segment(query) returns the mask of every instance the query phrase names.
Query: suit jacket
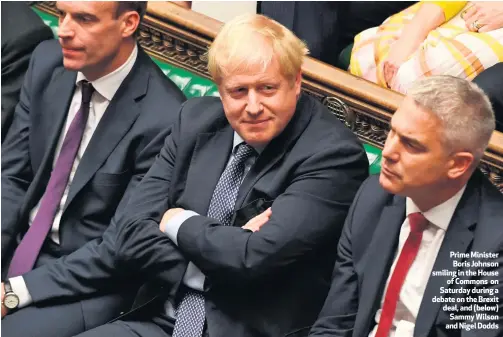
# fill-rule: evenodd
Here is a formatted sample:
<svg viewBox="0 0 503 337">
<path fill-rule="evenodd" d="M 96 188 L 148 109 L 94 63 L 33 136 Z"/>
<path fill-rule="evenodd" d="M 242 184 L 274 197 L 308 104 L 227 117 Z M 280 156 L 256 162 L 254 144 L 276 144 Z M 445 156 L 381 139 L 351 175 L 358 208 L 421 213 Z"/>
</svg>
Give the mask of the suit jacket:
<svg viewBox="0 0 503 337">
<path fill-rule="evenodd" d="M 499 62 L 491 67 L 486 69 L 481 73 L 473 79 L 473 83 L 477 84 L 488 96 L 491 101 L 494 110 L 496 121 L 496 130 L 502 132 L 503 132 L 503 62 Z"/>
<path fill-rule="evenodd" d="M 1 51 L 2 55 L 1 60 L 2 75 L 1 96 L 1 134 L 2 143 L 11 123 L 15 107 L 19 100 L 19 96 L 24 76 L 28 68 L 30 58 L 33 51 L 38 44 L 53 37 L 52 31 L 30 7 L 26 3 L 9 1 L 1 3 L 1 29 L 2 33 L 1 42 Z"/>
<path fill-rule="evenodd" d="M 292 31 L 307 44 L 312 57 L 335 66 L 337 62 L 339 52 L 345 46 L 340 46 L 339 42 L 341 13 L 344 15 L 346 5 L 339 1 L 311 1 L 307 2 L 297 1 L 260 1 L 258 5 L 258 12 L 271 18 L 277 21 Z"/>
<path fill-rule="evenodd" d="M 335 256 L 334 249 L 350 204 L 359 186 L 368 174 L 368 162 L 364 151 L 356 136 L 319 102 L 307 96 L 301 96 L 293 118 L 283 132 L 268 145 L 256 160 L 242 183 L 237 198 L 232 226 L 221 226 L 213 219 L 203 216 L 190 217 L 181 227 L 178 234 L 179 251 L 159 227 L 159 220 L 167 208 L 180 207 L 206 215 L 213 191 L 230 155 L 234 132 L 224 115 L 222 104 L 218 98 L 205 97 L 187 101 L 182 109 L 177 123 L 155 163 L 137 189 L 121 219 L 117 220 L 117 236 L 107 235 L 92 256 L 72 254 L 66 259 L 48 267 L 60 278 L 44 279 L 54 285 L 49 293 L 32 292 L 32 297 L 38 302 L 57 297 L 71 297 L 77 294 L 89 294 L 102 285 L 108 274 L 130 278 L 139 275 L 149 283 L 144 288 L 147 293 L 159 295 L 157 300 L 148 297 L 138 298 L 137 304 L 153 303 L 137 311 L 148 317 L 158 315 L 166 295 L 179 295 L 178 288 L 186 268 L 186 259 L 194 262 L 206 276 L 206 312 L 209 336 L 281 336 L 297 330 L 299 336 L 308 334 L 304 327 L 311 325 L 320 309 L 329 287 L 331 270 Z M 256 233 L 239 228 L 272 204 L 271 220 Z M 30 291 L 40 279 L 36 270 L 25 277 Z M 80 260 L 85 258 L 89 275 L 85 276 Z"/>
<path fill-rule="evenodd" d="M 60 239 L 59 252 L 63 257 L 83 246 L 91 240 L 98 239 L 109 225 L 112 217 L 124 207 L 133 190 L 147 172 L 161 148 L 165 137 L 170 133 L 178 111 L 185 98 L 176 85 L 170 81 L 144 52 L 140 49 L 134 66 L 123 82 L 110 103 L 92 137 L 76 171 L 62 215 L 59 229 Z M 65 70 L 62 63 L 62 51 L 57 40 L 42 42 L 34 52 L 21 93 L 21 100 L 17 107 L 12 125 L 2 146 L 2 196 L 1 233 L 2 267 L 5 272 L 20 237 L 27 231 L 29 213 L 41 198 L 49 180 L 56 146 L 63 128 L 75 86 L 76 72 Z M 37 287 L 44 289 L 44 283 L 38 283 Z"/>
<path fill-rule="evenodd" d="M 386 281 L 397 250 L 400 228 L 405 219 L 405 198 L 388 193 L 379 185 L 378 176 L 370 177 L 362 186 L 349 212 L 339 244 L 337 261 L 335 265 L 331 289 L 324 306 L 316 323 L 311 331 L 310 336 L 364 337 L 368 335 L 375 325 L 375 314 L 379 308 Z M 490 285 L 490 280 L 500 279 L 503 272 L 503 227 L 501 226 L 503 217 L 503 196 L 483 175 L 480 171 L 476 171 L 470 180 L 453 216 L 434 264 L 433 271 L 456 271 L 450 253 L 491 252 L 500 254 L 497 259 L 486 260 L 474 257 L 464 259 L 471 265 L 472 261 L 490 261 L 500 263 L 498 268 L 481 268 L 492 271 L 492 276 L 457 277 L 461 279 L 489 283 L 480 287 L 500 291 L 491 297 L 499 298 L 499 303 L 478 303 L 482 305 L 498 305 L 501 313 L 503 306 L 501 298 L 503 290 L 502 284 Z M 501 336 L 502 317 L 492 322 L 499 325 L 499 329 L 477 329 L 466 331 L 447 329 L 446 324 L 457 323 L 449 317 L 450 311 L 443 308 L 446 303 L 433 302 L 434 297 L 466 297 L 466 294 L 441 294 L 441 288 L 473 288 L 473 285 L 461 284 L 447 285 L 452 276 L 430 276 L 420 307 L 414 330 L 414 337 L 466 337 L 470 336 L 493 337 Z M 459 310 L 455 315 L 467 315 L 473 312 Z M 478 294 L 473 294 L 472 297 L 478 298 Z"/>
</svg>

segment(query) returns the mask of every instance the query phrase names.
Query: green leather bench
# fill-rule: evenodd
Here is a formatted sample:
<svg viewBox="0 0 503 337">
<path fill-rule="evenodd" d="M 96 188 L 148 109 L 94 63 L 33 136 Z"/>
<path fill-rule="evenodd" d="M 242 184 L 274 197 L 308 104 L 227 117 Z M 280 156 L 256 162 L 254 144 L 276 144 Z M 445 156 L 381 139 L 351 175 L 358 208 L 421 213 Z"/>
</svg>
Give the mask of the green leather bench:
<svg viewBox="0 0 503 337">
<path fill-rule="evenodd" d="M 205 78 L 199 76 L 184 69 L 179 68 L 167 63 L 161 61 L 153 57 L 154 62 L 159 66 L 166 75 L 169 78 L 181 89 L 186 96 L 188 98 L 204 96 L 219 96 L 215 83 Z M 381 150 L 368 144 L 364 144 L 364 145 L 370 165 L 369 174 L 375 174 L 380 171 L 381 155 Z M 55 36 L 57 36 L 58 23 L 58 19 L 54 16 L 41 11 L 35 8 L 32 8 L 53 31 Z"/>
</svg>

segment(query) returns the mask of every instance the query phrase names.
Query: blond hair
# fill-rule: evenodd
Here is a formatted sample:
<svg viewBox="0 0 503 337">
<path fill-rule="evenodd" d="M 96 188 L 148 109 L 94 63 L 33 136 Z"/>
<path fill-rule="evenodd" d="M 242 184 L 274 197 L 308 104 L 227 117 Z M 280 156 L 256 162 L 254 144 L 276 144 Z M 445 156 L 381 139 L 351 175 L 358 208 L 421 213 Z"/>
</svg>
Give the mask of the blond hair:
<svg viewBox="0 0 503 337">
<path fill-rule="evenodd" d="M 474 155 L 476 164 L 481 160 L 495 128 L 495 121 L 494 112 L 488 97 L 476 84 L 453 76 L 444 75 L 430 77 L 416 81 L 406 94 L 413 99 L 415 103 L 431 112 L 441 120 L 443 129 L 442 137 L 448 151 L 468 151 Z"/>
<path fill-rule="evenodd" d="M 251 14 L 246 14 L 237 17 L 225 24 L 220 31 L 211 46 L 208 53 L 208 70 L 214 81 L 218 84 L 224 76 L 249 69 L 255 66 L 261 66 L 264 71 L 276 57 L 279 63 L 281 72 L 287 79 L 292 80 L 300 72 L 304 58 L 309 52 L 306 44 L 297 37 L 289 30 L 277 22 L 263 15 Z"/>
</svg>

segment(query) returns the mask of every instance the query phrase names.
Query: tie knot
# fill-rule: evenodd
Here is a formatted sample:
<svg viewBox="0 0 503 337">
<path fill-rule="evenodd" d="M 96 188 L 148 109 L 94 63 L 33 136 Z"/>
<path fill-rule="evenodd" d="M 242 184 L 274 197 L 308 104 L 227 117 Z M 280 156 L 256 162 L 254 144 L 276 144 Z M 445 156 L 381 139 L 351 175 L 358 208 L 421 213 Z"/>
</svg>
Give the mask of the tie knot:
<svg viewBox="0 0 503 337">
<path fill-rule="evenodd" d="M 412 232 L 419 233 L 425 230 L 428 224 L 428 220 L 424 217 L 422 213 L 418 212 L 414 213 L 412 213 L 408 215 L 411 231 Z"/>
<path fill-rule="evenodd" d="M 85 104 L 89 104 L 91 100 L 92 94 L 93 94 L 95 90 L 91 83 L 85 80 L 81 82 L 82 92 L 82 103 Z"/>
<path fill-rule="evenodd" d="M 239 144 L 237 148 L 237 150 L 235 154 L 235 160 L 239 161 L 240 162 L 244 161 L 253 156 L 256 155 L 256 151 L 249 145 L 243 142 L 244 143 Z"/>
</svg>

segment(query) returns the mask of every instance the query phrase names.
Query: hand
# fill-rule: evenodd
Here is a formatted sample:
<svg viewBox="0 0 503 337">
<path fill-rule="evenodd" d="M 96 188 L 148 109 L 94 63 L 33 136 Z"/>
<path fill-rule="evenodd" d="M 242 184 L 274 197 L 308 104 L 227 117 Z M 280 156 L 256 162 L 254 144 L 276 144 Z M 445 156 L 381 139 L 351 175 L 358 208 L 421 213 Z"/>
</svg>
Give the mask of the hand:
<svg viewBox="0 0 503 337">
<path fill-rule="evenodd" d="M 498 29 L 503 27 L 503 2 L 474 2 L 473 5 L 463 12 L 462 12 L 461 16 L 465 21 L 466 26 L 470 31 L 477 32 L 477 31 L 482 33 Z M 477 30 L 473 24 L 474 22 L 482 27 Z"/>
<path fill-rule="evenodd" d="M 388 87 L 391 87 L 393 80 L 401 65 L 416 51 L 423 41 L 423 40 L 418 41 L 415 39 L 407 37 L 408 38 L 399 38 L 396 42 L 391 45 L 390 50 L 387 56 L 381 62 L 381 66 L 383 67 L 383 71 L 384 77 Z"/>
<path fill-rule="evenodd" d="M 269 221 L 270 217 L 272 214 L 272 210 L 273 209 L 269 208 L 268 209 L 251 219 L 241 228 L 245 229 L 250 230 L 254 232 L 258 231 L 263 225 Z"/>
<path fill-rule="evenodd" d="M 167 210 L 164 214 L 159 225 L 161 231 L 164 232 L 165 230 L 166 225 L 169 220 L 178 213 L 182 211 L 184 211 L 184 209 L 180 208 L 174 208 Z"/>
<path fill-rule="evenodd" d="M 4 284 L 2 281 L 1 286 L 1 318 L 2 318 L 6 315 L 8 310 L 7 309 L 4 304 L 4 300 L 5 292 Z"/>
</svg>

